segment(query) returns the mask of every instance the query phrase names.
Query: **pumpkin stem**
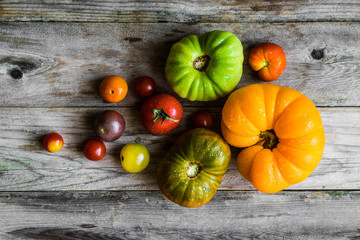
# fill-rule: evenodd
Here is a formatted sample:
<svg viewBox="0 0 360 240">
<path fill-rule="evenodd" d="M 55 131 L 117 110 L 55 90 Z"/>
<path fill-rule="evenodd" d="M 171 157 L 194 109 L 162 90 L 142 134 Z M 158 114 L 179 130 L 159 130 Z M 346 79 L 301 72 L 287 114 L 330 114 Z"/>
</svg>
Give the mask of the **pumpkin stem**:
<svg viewBox="0 0 360 240">
<path fill-rule="evenodd" d="M 153 120 L 153 124 L 160 119 L 162 119 L 162 122 L 161 123 L 162 125 L 165 120 L 169 120 L 174 122 L 178 122 L 179 120 L 174 119 L 170 118 L 170 116 L 163 110 L 165 109 L 158 110 L 160 109 L 154 109 L 153 112 L 155 119 Z"/>
<path fill-rule="evenodd" d="M 189 165 L 187 167 L 186 171 L 186 175 L 190 178 L 194 178 L 199 174 L 201 170 L 201 166 L 200 166 L 196 163 L 189 163 Z"/>
<path fill-rule="evenodd" d="M 263 147 L 267 149 L 270 149 L 271 151 L 275 148 L 276 148 L 279 141 L 278 136 L 277 138 L 275 131 L 273 129 L 269 129 L 271 130 L 262 131 L 259 136 L 259 137 L 264 139 Z"/>
<path fill-rule="evenodd" d="M 202 72 L 204 72 L 207 68 L 209 64 L 210 60 L 210 57 L 206 55 L 202 56 L 200 56 L 196 58 L 193 62 L 193 66 L 195 70 Z"/>
</svg>

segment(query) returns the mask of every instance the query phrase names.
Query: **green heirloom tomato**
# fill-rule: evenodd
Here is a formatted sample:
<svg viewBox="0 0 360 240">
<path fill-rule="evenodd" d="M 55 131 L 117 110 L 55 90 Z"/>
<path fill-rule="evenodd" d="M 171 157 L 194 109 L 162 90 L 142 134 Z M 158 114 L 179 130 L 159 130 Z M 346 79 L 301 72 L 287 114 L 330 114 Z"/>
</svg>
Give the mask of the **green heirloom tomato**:
<svg viewBox="0 0 360 240">
<path fill-rule="evenodd" d="M 242 74 L 243 50 L 241 42 L 234 34 L 224 31 L 215 30 L 207 33 L 199 37 L 195 35 L 188 36 L 175 43 L 172 47 L 166 63 L 165 71 L 166 79 L 174 91 L 181 97 L 186 98 L 192 101 L 210 101 L 227 95 L 234 89 L 240 80 Z"/>
<path fill-rule="evenodd" d="M 198 207 L 208 202 L 215 194 L 222 181 L 223 177 L 227 170 L 230 162 L 231 154 L 228 144 L 216 133 L 204 128 L 197 128 L 187 132 L 180 136 L 173 146 L 160 163 L 157 172 L 157 177 L 159 186 L 164 195 L 172 201 L 184 207 Z"/>
<path fill-rule="evenodd" d="M 136 173 L 141 171 L 145 169 L 148 165 L 150 160 L 150 156 L 148 151 L 146 147 L 144 145 L 137 143 L 131 143 L 126 145 L 121 149 L 120 156 L 122 166 L 125 170 L 131 173 Z"/>
</svg>

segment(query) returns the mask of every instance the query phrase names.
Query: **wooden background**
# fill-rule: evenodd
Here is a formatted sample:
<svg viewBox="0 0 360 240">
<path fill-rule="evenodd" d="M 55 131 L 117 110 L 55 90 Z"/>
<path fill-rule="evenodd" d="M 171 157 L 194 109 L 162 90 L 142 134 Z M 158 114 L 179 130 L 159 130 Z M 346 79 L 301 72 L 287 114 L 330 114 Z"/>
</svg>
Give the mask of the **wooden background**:
<svg viewBox="0 0 360 240">
<path fill-rule="evenodd" d="M 203 1 L 130 1 L 22 0 L 10 1 L 2 0 L 0 4 L 0 239 L 249 239 L 360 239 L 360 231 L 360 2 L 356 0 L 340 1 L 327 0 L 313 1 L 237 1 L 233 0 Z M 326 145 L 322 160 L 310 177 L 303 182 L 276 194 L 264 194 L 257 191 L 237 172 L 234 160 L 239 150 L 232 148 L 233 160 L 216 196 L 207 204 L 196 209 L 186 209 L 167 200 L 158 189 L 155 174 L 158 163 L 176 138 L 189 129 L 191 113 L 202 108 L 212 112 L 215 122 L 214 130 L 219 132 L 221 108 L 226 99 L 203 103 L 181 99 L 185 113 L 181 126 L 167 136 L 152 136 L 142 126 L 139 119 L 139 108 L 143 102 L 134 92 L 134 79 L 147 74 L 155 79 L 159 92 L 172 92 L 164 79 L 164 67 L 171 45 L 188 34 L 200 34 L 217 29 L 231 31 L 243 42 L 245 56 L 244 73 L 238 87 L 260 82 L 254 72 L 250 70 L 247 61 L 250 49 L 258 43 L 268 41 L 279 44 L 285 50 L 288 64 L 283 75 L 273 83 L 294 88 L 309 97 L 317 106 L 322 116 L 326 137 Z M 102 161 L 92 162 L 85 159 L 82 153 L 85 141 L 94 135 L 92 125 L 95 115 L 106 109 L 113 109 L 123 113 L 127 124 L 124 136 L 115 142 L 106 144 L 108 153 Z M 122 145 L 138 140 L 149 148 L 152 160 L 145 171 L 137 174 L 129 174 L 120 167 L 119 154 Z M 113 74 L 121 75 L 129 82 L 129 92 L 124 101 L 114 104 L 104 103 L 98 93 L 98 85 L 104 77 Z M 61 133 L 65 141 L 63 149 L 55 154 L 46 153 L 41 142 L 45 134 L 53 131 Z"/>
</svg>

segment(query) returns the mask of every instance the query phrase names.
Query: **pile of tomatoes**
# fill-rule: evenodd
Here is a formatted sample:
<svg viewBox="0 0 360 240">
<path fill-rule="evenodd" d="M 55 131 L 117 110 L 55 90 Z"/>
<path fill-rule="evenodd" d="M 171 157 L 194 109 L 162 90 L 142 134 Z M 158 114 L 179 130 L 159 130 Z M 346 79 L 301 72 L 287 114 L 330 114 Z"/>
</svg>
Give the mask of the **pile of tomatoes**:
<svg viewBox="0 0 360 240">
<path fill-rule="evenodd" d="M 135 80 L 135 91 L 139 97 L 146 98 L 140 110 L 140 118 L 144 128 L 154 135 L 164 135 L 174 130 L 183 121 L 183 109 L 181 103 L 173 95 L 166 93 L 156 93 L 156 86 L 155 82 L 152 78 L 144 76 Z M 97 115 L 94 124 L 94 128 L 97 138 L 92 138 L 87 141 L 83 150 L 84 156 L 91 161 L 98 161 L 104 158 L 106 154 L 106 147 L 104 142 L 112 142 L 120 138 L 124 134 L 126 123 L 122 114 L 113 110 L 107 110 Z M 120 154 L 120 158 L 122 166 L 126 171 L 133 173 L 142 171 L 148 166 L 150 159 L 150 155 L 148 149 L 143 145 L 139 143 L 129 143 L 122 148 Z M 104 101 L 111 103 L 116 103 L 122 101 L 126 96 L 128 92 L 128 85 L 126 81 L 119 76 L 113 75 L 104 79 L 99 86 L 99 92 Z M 59 133 L 54 132 L 45 136 L 43 143 L 46 150 L 52 153 L 59 151 L 65 142 Z M 192 115 L 192 125 L 194 128 L 199 127 L 212 128 L 212 118 L 209 112 L 205 111 L 199 111 Z"/>
</svg>

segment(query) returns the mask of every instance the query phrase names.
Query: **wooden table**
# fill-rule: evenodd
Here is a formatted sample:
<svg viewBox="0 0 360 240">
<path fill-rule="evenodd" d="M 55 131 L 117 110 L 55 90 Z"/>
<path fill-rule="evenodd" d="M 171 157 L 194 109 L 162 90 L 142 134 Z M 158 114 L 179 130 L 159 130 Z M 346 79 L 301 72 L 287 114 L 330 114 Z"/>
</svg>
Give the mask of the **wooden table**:
<svg viewBox="0 0 360 240">
<path fill-rule="evenodd" d="M 339 1 L 326 0 L 314 1 L 250 1 L 220 0 L 215 2 L 199 1 L 61 1 L 0 1 L 0 233 L 0 239 L 239 239 L 245 238 L 288 239 L 358 239 L 360 235 L 360 46 L 360 2 L 355 0 Z M 239 150 L 234 149 L 232 162 L 216 195 L 207 205 L 194 209 L 183 208 L 167 200 L 158 189 L 155 173 L 159 162 L 174 140 L 189 127 L 189 116 L 194 110 L 203 109 L 211 111 L 215 120 L 214 130 L 218 132 L 223 99 L 212 102 L 191 102 L 181 98 L 185 113 L 184 122 L 173 132 L 165 136 L 152 136 L 142 126 L 139 119 L 139 108 L 143 102 L 134 92 L 134 79 L 147 74 L 155 79 L 159 92 L 172 92 L 164 79 L 164 67 L 171 45 L 188 34 L 200 34 L 216 29 L 231 31 L 243 42 L 245 56 L 244 73 L 238 87 L 260 82 L 247 63 L 250 49 L 257 43 L 268 41 L 279 44 L 285 50 L 288 62 L 285 72 L 274 84 L 291 87 L 305 94 L 317 105 L 322 117 L 326 135 L 326 145 L 322 160 L 311 176 L 304 181 L 276 194 L 264 194 L 257 191 L 237 172 L 234 159 Z M 82 152 L 86 140 L 94 135 L 92 125 L 95 115 L 106 108 L 121 112 L 128 123 L 123 137 L 112 143 L 106 143 L 108 153 L 103 161 L 92 162 L 85 159 Z M 145 171 L 137 174 L 129 174 L 123 170 L 119 161 L 119 153 L 122 146 L 136 140 L 146 145 L 151 152 L 151 162 Z M 103 78 L 113 74 L 121 75 L 129 82 L 129 93 L 124 101 L 114 104 L 104 103 L 98 93 L 98 85 Z M 43 150 L 42 141 L 44 135 L 53 131 L 61 133 L 65 140 L 64 148 L 54 155 Z"/>
</svg>

